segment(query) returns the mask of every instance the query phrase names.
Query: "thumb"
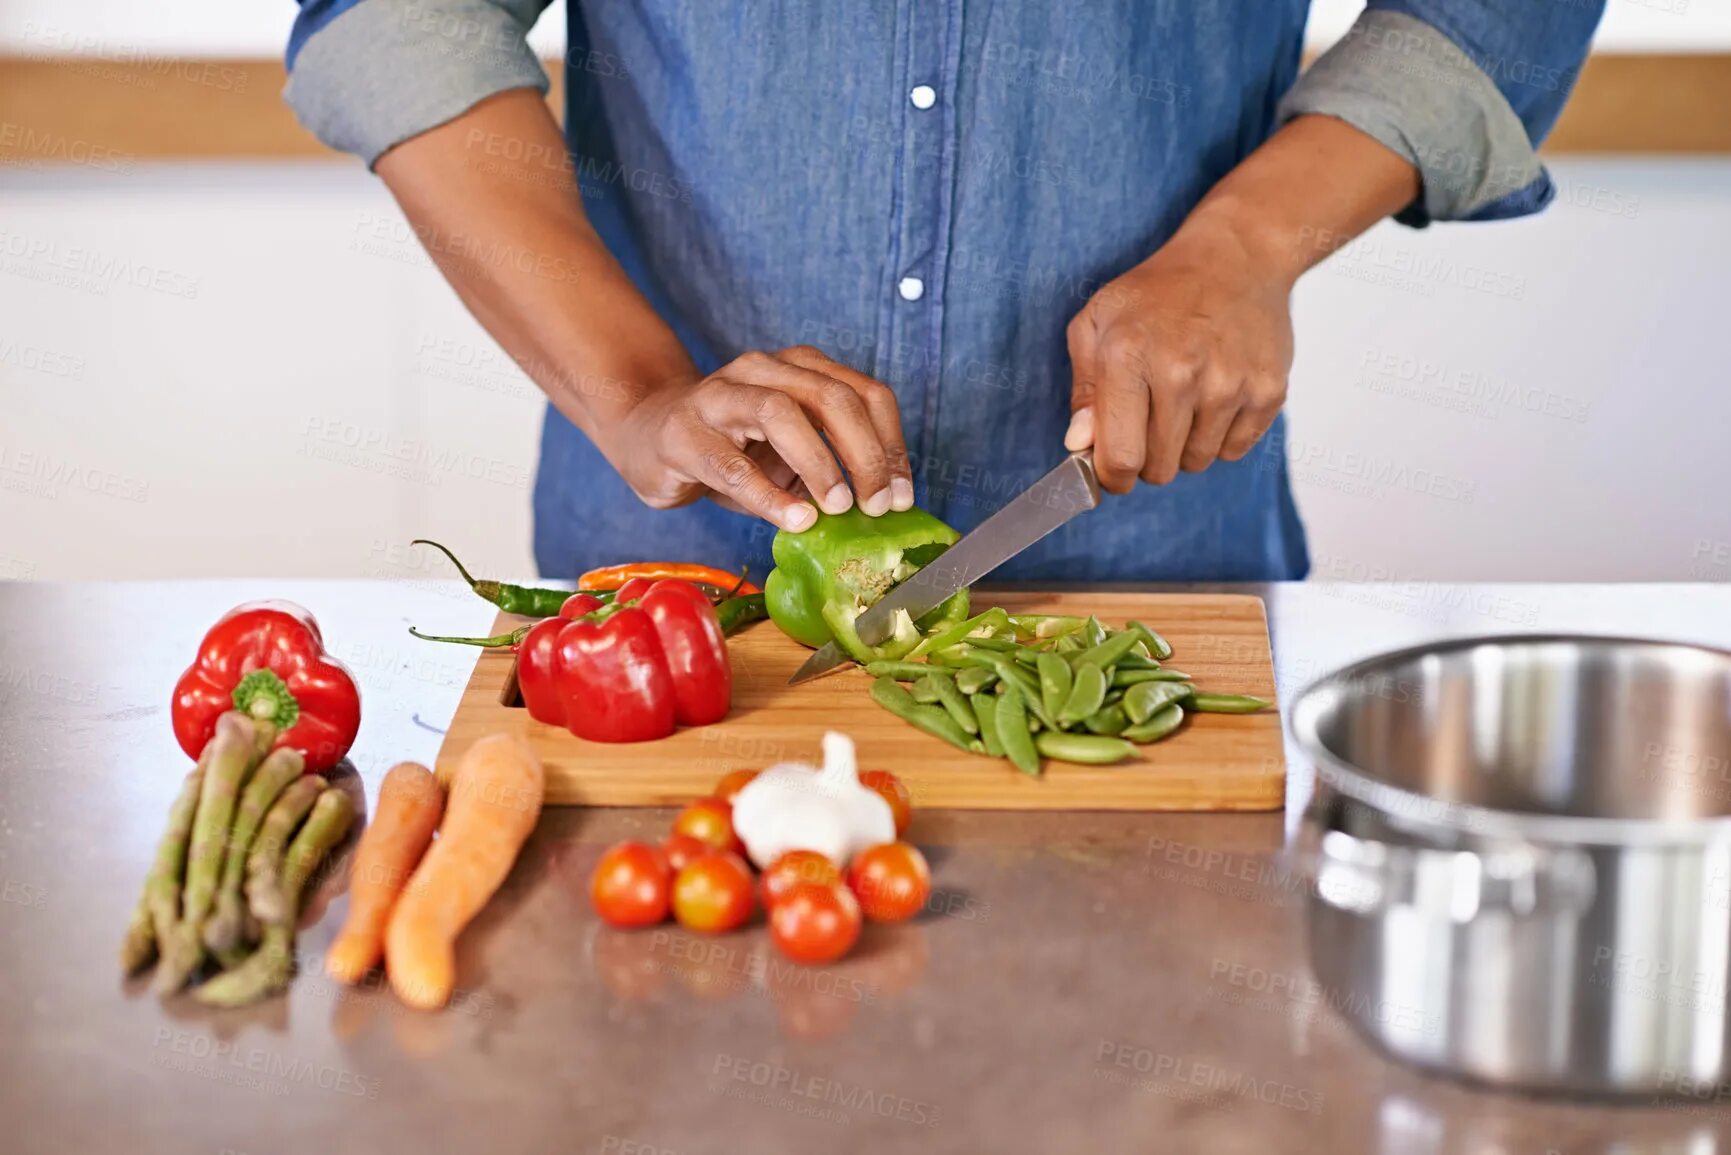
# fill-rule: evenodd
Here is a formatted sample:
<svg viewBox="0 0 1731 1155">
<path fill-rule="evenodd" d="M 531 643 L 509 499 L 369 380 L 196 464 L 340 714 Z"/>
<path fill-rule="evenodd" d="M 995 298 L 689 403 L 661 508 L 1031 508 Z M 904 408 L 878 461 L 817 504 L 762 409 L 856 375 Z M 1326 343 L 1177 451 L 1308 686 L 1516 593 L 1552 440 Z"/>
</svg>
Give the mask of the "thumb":
<svg viewBox="0 0 1731 1155">
<path fill-rule="evenodd" d="M 1067 330 L 1067 341 L 1072 364 L 1071 420 L 1064 437 L 1064 447 L 1073 453 L 1092 447 L 1095 439 L 1095 420 L 1094 401 L 1097 376 L 1097 364 L 1095 330 L 1091 319 L 1084 312 L 1075 319 Z"/>
</svg>

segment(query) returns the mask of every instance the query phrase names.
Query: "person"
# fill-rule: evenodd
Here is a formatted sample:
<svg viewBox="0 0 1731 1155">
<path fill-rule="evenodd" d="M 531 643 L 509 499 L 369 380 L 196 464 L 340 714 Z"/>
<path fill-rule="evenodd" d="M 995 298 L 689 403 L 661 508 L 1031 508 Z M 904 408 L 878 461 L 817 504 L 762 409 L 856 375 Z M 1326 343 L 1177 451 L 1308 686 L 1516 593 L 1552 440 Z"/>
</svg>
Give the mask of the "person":
<svg viewBox="0 0 1731 1155">
<path fill-rule="evenodd" d="M 1299 76 L 1307 0 L 1090 0 L 1080 3 L 570 0 L 563 138 L 544 98 L 549 80 L 525 39 L 546 0 L 304 0 L 288 46 L 288 103 L 322 141 L 357 155 L 383 179 L 426 249 L 478 320 L 549 396 L 533 498 L 536 562 L 546 576 L 570 577 L 596 564 L 663 557 L 766 570 L 771 536 L 857 504 L 868 516 L 919 504 L 965 531 L 1073 451 L 1090 448 L 1107 499 L 999 569 L 1004 580 L 1271 580 L 1303 577 L 1309 557 L 1287 478 L 1282 410 L 1294 346 L 1288 298 L 1299 275 L 1377 222 L 1487 221 L 1536 212 L 1555 192 L 1534 150 L 1557 118 L 1587 50 L 1603 1 L 1372 0 L 1348 34 Z"/>
</svg>

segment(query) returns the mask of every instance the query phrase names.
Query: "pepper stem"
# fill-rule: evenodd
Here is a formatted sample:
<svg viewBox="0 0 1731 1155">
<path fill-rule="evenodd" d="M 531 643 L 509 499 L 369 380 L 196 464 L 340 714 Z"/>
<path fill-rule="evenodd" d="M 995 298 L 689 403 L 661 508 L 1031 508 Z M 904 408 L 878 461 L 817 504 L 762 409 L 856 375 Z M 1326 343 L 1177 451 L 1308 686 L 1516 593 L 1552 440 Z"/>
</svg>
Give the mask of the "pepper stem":
<svg viewBox="0 0 1731 1155">
<path fill-rule="evenodd" d="M 468 572 L 466 568 L 448 547 L 429 539 L 413 539 L 410 544 L 426 544 L 442 552 L 451 562 L 465 581 L 477 595 L 496 605 L 500 604 L 501 588 L 502 583 L 491 580 L 477 580 Z"/>
<path fill-rule="evenodd" d="M 231 697 L 235 709 L 258 721 L 270 722 L 279 734 L 291 729 L 298 720 L 300 709 L 297 701 L 282 678 L 269 669 L 257 669 L 243 677 L 233 690 Z"/>
<path fill-rule="evenodd" d="M 487 637 L 441 636 L 423 634 L 411 625 L 409 632 L 417 638 L 431 641 L 478 646 L 488 648 L 508 647 L 518 645 L 532 627 L 527 625 L 509 633 Z"/>
</svg>

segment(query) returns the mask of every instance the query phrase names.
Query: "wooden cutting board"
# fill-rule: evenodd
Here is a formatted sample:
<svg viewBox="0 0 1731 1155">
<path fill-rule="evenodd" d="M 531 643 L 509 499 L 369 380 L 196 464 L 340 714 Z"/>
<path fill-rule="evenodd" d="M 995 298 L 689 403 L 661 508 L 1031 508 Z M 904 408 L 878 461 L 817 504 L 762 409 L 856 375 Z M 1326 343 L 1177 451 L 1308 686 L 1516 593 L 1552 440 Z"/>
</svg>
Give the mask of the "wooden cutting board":
<svg viewBox="0 0 1731 1155">
<path fill-rule="evenodd" d="M 513 656 L 483 651 L 439 752 L 439 772 L 446 775 L 474 740 L 501 729 L 525 735 L 546 766 L 548 804 L 639 806 L 679 805 L 709 793 L 724 772 L 790 760 L 818 762 L 821 734 L 835 728 L 855 737 L 862 768 L 887 768 L 904 779 L 916 807 L 971 809 L 1141 810 L 1272 810 L 1284 804 L 1284 760 L 1280 719 L 1274 710 L 1247 716 L 1193 715 L 1173 737 L 1139 749 L 1139 758 L 1110 767 L 1048 762 L 1041 778 L 1025 777 L 1003 760 L 968 754 L 913 728 L 876 705 L 867 693 L 872 679 L 856 666 L 793 688 L 785 683 L 810 653 L 765 621 L 730 639 L 735 678 L 733 711 L 719 725 L 683 729 L 663 741 L 628 744 L 597 744 L 533 721 L 517 702 Z M 1175 650 L 1167 665 L 1186 671 L 1206 690 L 1276 698 L 1264 605 L 1252 596 L 1211 594 L 1019 593 L 977 596 L 975 610 L 997 603 L 1017 613 L 1096 614 L 1110 627 L 1141 619 L 1163 634 Z M 493 633 L 505 633 L 522 620 L 501 614 Z"/>
</svg>

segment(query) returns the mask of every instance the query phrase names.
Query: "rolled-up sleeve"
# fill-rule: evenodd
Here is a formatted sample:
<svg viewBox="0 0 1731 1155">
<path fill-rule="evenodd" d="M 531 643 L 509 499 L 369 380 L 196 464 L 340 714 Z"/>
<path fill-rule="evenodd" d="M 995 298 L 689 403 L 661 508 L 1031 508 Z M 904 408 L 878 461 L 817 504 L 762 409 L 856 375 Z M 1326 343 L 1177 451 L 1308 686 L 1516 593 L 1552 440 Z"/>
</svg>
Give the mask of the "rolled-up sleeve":
<svg viewBox="0 0 1731 1155">
<path fill-rule="evenodd" d="M 490 95 L 516 88 L 548 89 L 547 75 L 527 44 L 527 34 L 549 0 L 304 0 L 287 48 L 289 79 L 283 96 L 303 125 L 329 147 L 358 155 L 370 168 L 390 147 L 457 117 Z"/>
<path fill-rule="evenodd" d="M 1346 37 L 1317 60 L 1281 101 L 1280 121 L 1304 114 L 1328 115 L 1349 123 L 1416 165 L 1422 181 L 1421 197 L 1396 218 L 1419 227 L 1433 220 L 1491 220 L 1536 213 L 1553 199 L 1556 190 L 1536 153 L 1573 87 L 1604 6 L 1603 0 L 1555 0 L 1545 3 L 1512 3 L 1507 0 L 1372 0 Z"/>
</svg>

